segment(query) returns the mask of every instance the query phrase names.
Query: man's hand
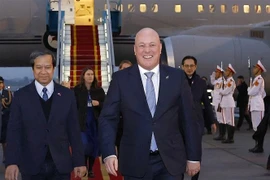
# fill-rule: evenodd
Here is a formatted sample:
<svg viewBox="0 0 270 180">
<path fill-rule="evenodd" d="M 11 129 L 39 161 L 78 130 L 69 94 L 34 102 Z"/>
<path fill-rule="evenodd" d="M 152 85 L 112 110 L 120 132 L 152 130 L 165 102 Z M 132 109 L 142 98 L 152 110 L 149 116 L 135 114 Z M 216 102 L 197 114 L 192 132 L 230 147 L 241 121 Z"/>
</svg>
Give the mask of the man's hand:
<svg viewBox="0 0 270 180">
<path fill-rule="evenodd" d="M 98 106 L 99 105 L 99 101 L 96 100 L 92 100 L 93 107 L 94 106 Z"/>
<path fill-rule="evenodd" d="M 87 172 L 87 170 L 86 166 L 79 166 L 81 167 L 75 167 L 74 170 L 75 179 L 77 177 L 81 178 L 85 176 Z"/>
<path fill-rule="evenodd" d="M 117 172 L 116 172 L 118 169 L 118 159 L 115 157 L 109 157 L 104 160 L 106 169 L 108 173 L 113 175 L 116 176 L 117 176 Z"/>
<path fill-rule="evenodd" d="M 189 176 L 193 176 L 199 172 L 200 170 L 200 162 L 189 162 L 188 160 L 187 164 L 186 171 L 187 172 Z"/>
<path fill-rule="evenodd" d="M 19 169 L 17 165 L 10 165 L 6 168 L 5 175 L 5 179 L 8 180 L 16 180 L 18 179 Z"/>
<path fill-rule="evenodd" d="M 211 130 L 213 134 L 215 134 L 217 129 L 217 127 L 215 123 L 214 122 L 211 126 Z"/>
</svg>

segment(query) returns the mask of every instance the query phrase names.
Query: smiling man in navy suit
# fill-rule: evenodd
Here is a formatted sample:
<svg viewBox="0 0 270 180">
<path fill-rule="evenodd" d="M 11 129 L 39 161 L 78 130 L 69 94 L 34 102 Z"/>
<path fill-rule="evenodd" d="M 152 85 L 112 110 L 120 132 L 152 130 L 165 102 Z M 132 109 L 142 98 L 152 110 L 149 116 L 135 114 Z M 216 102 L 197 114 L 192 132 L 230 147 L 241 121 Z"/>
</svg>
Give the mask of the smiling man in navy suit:
<svg viewBox="0 0 270 180">
<path fill-rule="evenodd" d="M 117 175 L 118 165 L 114 144 L 119 120 L 119 115 L 121 112 L 123 119 L 123 135 L 120 144 L 120 152 L 119 161 L 120 171 L 126 180 L 178 180 L 183 179 L 183 173 L 187 170 L 188 174 L 192 176 L 196 174 L 200 169 L 200 160 L 201 154 L 200 135 L 196 123 L 194 113 L 194 109 L 191 91 L 183 71 L 160 64 L 160 57 L 162 46 L 157 32 L 149 28 L 144 28 L 137 33 L 135 40 L 134 50 L 138 64 L 131 67 L 115 73 L 112 79 L 99 121 L 99 129 L 101 141 L 101 150 L 108 173 Z"/>
<path fill-rule="evenodd" d="M 84 153 L 80 135 L 79 122 L 77 118 L 77 111 L 75 98 L 72 91 L 62 86 L 57 84 L 53 81 L 53 77 L 56 61 L 53 55 L 48 52 L 33 52 L 30 56 L 30 60 L 35 80 L 30 84 L 15 92 L 14 99 L 11 108 L 11 113 L 8 128 L 7 137 L 6 168 L 5 178 L 8 180 L 14 180 L 18 178 L 19 169 L 22 175 L 22 180 L 70 180 L 70 174 L 73 169 L 76 176 L 82 177 L 86 171 L 84 160 Z M 72 155 L 69 149 L 70 146 L 72 150 Z"/>
</svg>

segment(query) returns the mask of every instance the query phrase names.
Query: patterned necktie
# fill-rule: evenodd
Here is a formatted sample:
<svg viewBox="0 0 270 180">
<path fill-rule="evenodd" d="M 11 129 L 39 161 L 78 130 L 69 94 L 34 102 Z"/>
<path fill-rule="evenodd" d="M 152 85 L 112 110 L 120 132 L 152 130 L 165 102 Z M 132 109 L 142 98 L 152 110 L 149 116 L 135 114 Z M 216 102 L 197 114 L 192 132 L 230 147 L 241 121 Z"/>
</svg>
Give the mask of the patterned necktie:
<svg viewBox="0 0 270 180">
<path fill-rule="evenodd" d="M 155 91 L 154 86 L 152 81 L 152 77 L 154 74 L 154 72 L 148 72 L 144 74 L 147 76 L 146 85 L 146 95 L 148 106 L 150 110 L 152 116 L 153 118 L 156 108 L 156 102 Z M 157 150 L 157 146 L 154 134 L 152 131 L 151 145 L 150 148 L 151 151 L 155 151 Z"/>
<path fill-rule="evenodd" d="M 44 101 L 47 101 L 48 99 L 47 88 L 45 86 L 42 90 L 43 94 L 43 97 L 42 97 Z"/>
</svg>

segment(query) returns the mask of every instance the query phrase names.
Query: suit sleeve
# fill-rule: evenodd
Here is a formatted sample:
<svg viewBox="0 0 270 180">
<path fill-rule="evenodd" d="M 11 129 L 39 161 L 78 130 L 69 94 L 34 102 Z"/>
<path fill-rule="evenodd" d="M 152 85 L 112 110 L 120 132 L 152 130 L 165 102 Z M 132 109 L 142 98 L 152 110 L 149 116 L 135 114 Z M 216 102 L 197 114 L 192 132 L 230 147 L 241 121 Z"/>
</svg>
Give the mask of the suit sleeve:
<svg viewBox="0 0 270 180">
<path fill-rule="evenodd" d="M 181 123 L 183 127 L 182 129 L 184 134 L 184 139 L 186 148 L 187 158 L 190 161 L 200 161 L 201 159 L 201 136 L 198 130 L 198 125 L 196 124 L 197 120 L 194 118 L 198 118 L 196 115 L 196 110 L 194 105 L 190 87 L 183 72 L 181 70 L 182 74 L 180 74 L 181 82 L 181 101 L 180 108 L 183 108 L 179 111 L 182 112 L 180 119 L 181 117 L 182 119 L 182 123 Z"/>
<path fill-rule="evenodd" d="M 97 99 L 99 103 L 99 108 L 102 109 L 105 98 L 105 93 L 102 87 L 99 91 L 99 99 Z"/>
<path fill-rule="evenodd" d="M 74 94 L 71 93 L 71 107 L 69 111 L 68 122 L 67 124 L 69 141 L 72 151 L 72 157 L 73 167 L 85 166 L 84 159 L 84 150 L 81 138 L 79 123 L 77 110 L 76 102 Z"/>
<path fill-rule="evenodd" d="M 114 74 L 111 82 L 109 88 L 101 113 L 99 117 L 99 133 L 100 143 L 101 153 L 103 157 L 104 158 L 105 158 L 111 155 L 116 155 L 115 148 L 115 142 L 119 120 L 120 108 L 120 90 L 117 77 L 116 74 Z"/>
<path fill-rule="evenodd" d="M 7 140 L 6 157 L 5 161 L 6 161 L 5 165 L 7 166 L 12 165 L 19 165 L 20 161 L 20 160 L 22 141 L 21 136 L 22 138 L 22 121 L 21 117 L 22 117 L 20 100 L 19 99 L 19 94 L 18 96 L 16 92 L 11 105 L 11 112 L 8 124 L 7 131 Z"/>
<path fill-rule="evenodd" d="M 204 105 L 204 109 L 205 107 L 204 111 L 206 112 L 206 119 L 205 119 L 208 124 L 214 124 L 215 120 L 214 121 L 214 116 L 212 106 L 210 103 L 210 101 L 208 97 L 207 88 L 206 84 L 205 86 L 204 84 L 202 88 L 203 90 L 202 101 Z"/>
</svg>

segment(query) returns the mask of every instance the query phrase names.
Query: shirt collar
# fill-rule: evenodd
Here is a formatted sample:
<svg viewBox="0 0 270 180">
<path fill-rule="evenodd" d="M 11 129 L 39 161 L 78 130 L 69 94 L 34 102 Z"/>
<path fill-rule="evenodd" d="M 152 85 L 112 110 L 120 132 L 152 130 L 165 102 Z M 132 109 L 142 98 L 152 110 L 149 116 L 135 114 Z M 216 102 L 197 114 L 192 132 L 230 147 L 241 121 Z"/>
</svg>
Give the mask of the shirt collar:
<svg viewBox="0 0 270 180">
<path fill-rule="evenodd" d="M 49 94 L 53 94 L 54 88 L 54 84 L 53 80 L 46 86 L 45 86 L 47 89 L 47 93 Z M 43 91 L 44 86 L 39 83 L 39 82 L 35 80 L 35 86 L 38 93 L 39 94 L 43 94 L 42 89 Z"/>
<path fill-rule="evenodd" d="M 142 76 L 146 77 L 144 73 L 149 72 L 154 72 L 154 74 L 158 75 L 159 73 L 159 63 L 156 67 L 151 70 L 150 71 L 143 68 L 139 65 L 138 65 L 141 76 Z"/>
</svg>

